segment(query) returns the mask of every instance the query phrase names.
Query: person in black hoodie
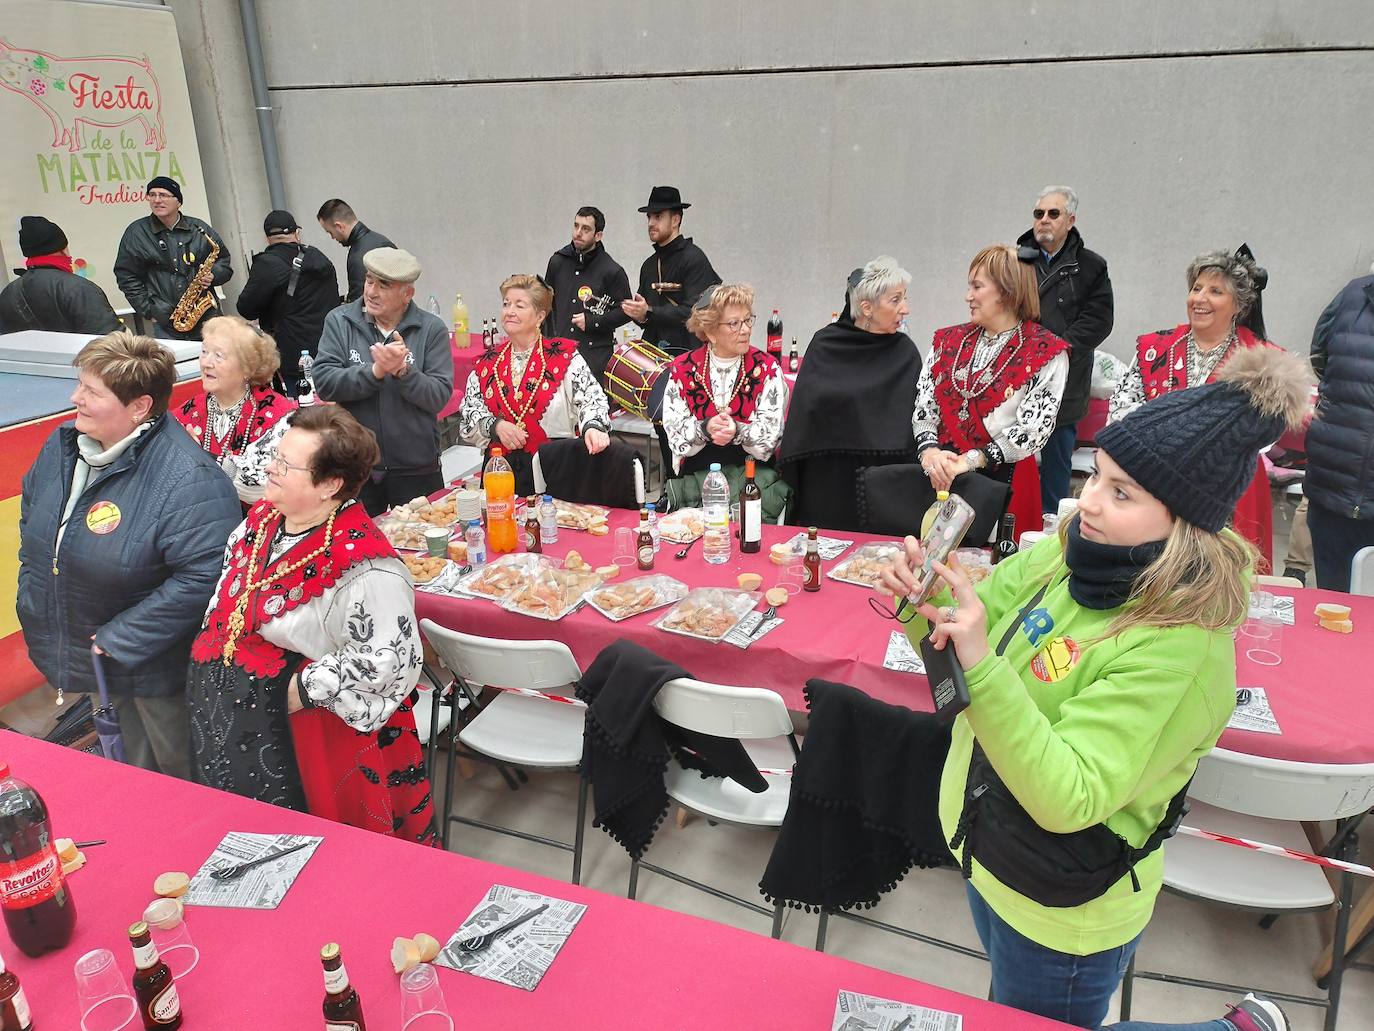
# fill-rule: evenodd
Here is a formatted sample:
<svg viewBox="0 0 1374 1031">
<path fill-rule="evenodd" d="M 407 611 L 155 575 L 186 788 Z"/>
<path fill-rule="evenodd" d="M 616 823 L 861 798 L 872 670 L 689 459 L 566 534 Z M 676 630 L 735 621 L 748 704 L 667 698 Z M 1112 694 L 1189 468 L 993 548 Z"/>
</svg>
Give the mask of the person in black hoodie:
<svg viewBox="0 0 1374 1031">
<path fill-rule="evenodd" d="M 837 530 L 860 530 L 856 482 L 861 468 L 915 462 L 916 449 L 911 420 L 922 363 L 916 344 L 899 328 L 908 313 L 907 290 L 912 277 L 890 257 L 878 257 L 850 275 L 844 309 L 837 321 L 821 328 L 810 341 L 795 385 L 777 458 L 778 470 L 794 491 L 788 522 Z"/>
<path fill-rule="evenodd" d="M 1057 512 L 1059 501 L 1069 496 L 1072 455 L 1077 441 L 1076 424 L 1088 410 L 1095 349 L 1110 335 L 1114 318 L 1114 297 L 1105 259 L 1085 247 L 1076 225 L 1077 193 L 1068 186 L 1047 186 L 1042 191 L 1032 213 L 1034 226 L 1018 239 L 1018 245 L 1037 248 L 1041 255 L 1034 265 L 1039 290 L 1042 326 L 1070 344 L 1068 376 L 1055 428 L 1041 453 L 1042 512 Z"/>
<path fill-rule="evenodd" d="M 280 374 L 289 386 L 300 378 L 299 355 L 303 351 L 315 356 L 326 315 L 338 305 L 338 277 L 334 266 L 319 249 L 301 243 L 298 224 L 290 212 L 276 209 L 265 218 L 264 227 L 268 248 L 254 258 L 247 283 L 237 301 L 237 312 L 246 319 L 257 320 L 263 329 L 274 337 L 281 357 Z"/>
<path fill-rule="evenodd" d="M 382 247 L 392 248 L 396 246 L 391 240 L 358 220 L 356 214 L 349 204 L 341 199 L 334 198 L 325 202 L 317 213 L 317 219 L 324 230 L 331 238 L 348 249 L 346 268 L 348 292 L 344 299 L 345 303 L 354 301 L 361 297 L 366 275 L 363 259 L 367 252 Z"/>
<path fill-rule="evenodd" d="M 627 275 L 622 267 L 609 256 L 602 243 L 606 216 L 596 207 L 586 206 L 577 209 L 571 242 L 553 254 L 549 260 L 545 277 L 554 292 L 554 306 L 542 330 L 546 337 L 573 339 L 597 382 L 603 382 L 605 368 L 611 356 L 615 329 L 630 320 L 619 305 L 631 296 Z"/>
<path fill-rule="evenodd" d="M 56 224 L 40 216 L 21 216 L 19 235 L 20 249 L 26 260 L 24 269 L 14 269 L 16 277 L 0 294 L 0 334 L 27 330 L 42 330 L 101 335 L 119 328 L 119 321 L 102 289 L 94 283 L 75 274 L 65 234 Z"/>
<path fill-rule="evenodd" d="M 685 328 L 695 302 L 708 287 L 722 282 L 705 254 L 692 240 L 681 235 L 680 230 L 684 210 L 691 205 L 682 201 L 678 187 L 654 186 L 646 205 L 637 209 L 646 215 L 649 238 L 655 250 L 641 265 L 638 292 L 620 305 L 623 312 L 643 327 L 643 338 L 674 356 L 695 349 L 700 343 Z"/>
</svg>

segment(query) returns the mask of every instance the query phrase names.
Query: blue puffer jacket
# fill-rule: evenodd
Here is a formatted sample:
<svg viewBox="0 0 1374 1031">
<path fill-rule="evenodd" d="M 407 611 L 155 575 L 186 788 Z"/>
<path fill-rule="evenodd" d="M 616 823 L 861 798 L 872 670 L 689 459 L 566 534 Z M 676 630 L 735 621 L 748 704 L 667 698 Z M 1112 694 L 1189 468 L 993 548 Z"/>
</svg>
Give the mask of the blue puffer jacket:
<svg viewBox="0 0 1374 1031">
<path fill-rule="evenodd" d="M 31 660 L 56 688 L 76 692 L 96 691 L 90 651 L 92 634 L 107 656 L 104 665 L 111 694 L 167 697 L 184 691 L 191 639 L 200 626 L 220 571 L 227 538 L 243 514 L 231 482 L 184 430 L 164 414 L 117 458 L 108 471 L 85 490 L 74 507 L 55 557 L 54 546 L 78 457 L 76 428 L 64 424 L 49 438 L 23 482 L 17 608 Z"/>
<path fill-rule="evenodd" d="M 1312 364 L 1320 379 L 1320 394 L 1315 417 L 1305 436 L 1309 463 L 1303 490 L 1312 503 L 1351 519 L 1374 519 L 1374 275 L 1353 279 L 1322 312 L 1314 332 L 1311 352 Z"/>
</svg>

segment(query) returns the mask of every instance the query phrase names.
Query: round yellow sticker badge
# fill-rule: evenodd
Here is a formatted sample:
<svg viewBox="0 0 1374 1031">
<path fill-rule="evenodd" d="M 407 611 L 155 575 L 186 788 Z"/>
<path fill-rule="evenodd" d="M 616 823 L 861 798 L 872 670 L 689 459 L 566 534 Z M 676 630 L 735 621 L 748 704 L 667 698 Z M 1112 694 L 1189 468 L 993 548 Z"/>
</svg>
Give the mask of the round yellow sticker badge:
<svg viewBox="0 0 1374 1031">
<path fill-rule="evenodd" d="M 1031 670 L 1038 679 L 1046 683 L 1056 682 L 1068 676 L 1072 668 L 1080 658 L 1080 650 L 1075 641 L 1068 637 L 1057 637 L 1031 659 Z"/>
<path fill-rule="evenodd" d="M 112 502 L 103 500 L 95 503 L 87 512 L 86 523 L 88 530 L 99 535 L 105 535 L 114 531 L 120 523 L 122 516 L 120 509 Z"/>
</svg>

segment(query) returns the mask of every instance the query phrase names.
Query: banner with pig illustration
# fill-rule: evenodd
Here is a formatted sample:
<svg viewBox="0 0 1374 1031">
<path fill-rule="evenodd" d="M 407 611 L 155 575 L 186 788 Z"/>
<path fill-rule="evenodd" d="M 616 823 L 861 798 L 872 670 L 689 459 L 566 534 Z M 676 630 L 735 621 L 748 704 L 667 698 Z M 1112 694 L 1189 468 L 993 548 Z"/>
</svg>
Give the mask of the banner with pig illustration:
<svg viewBox="0 0 1374 1031">
<path fill-rule="evenodd" d="M 210 219 L 176 25 L 170 9 L 95 4 L 78 0 L 5 0 L 0 23 L 0 124 L 4 130 L 4 147 L 0 147 L 0 248 L 7 282 L 22 261 L 17 235 L 19 217 L 28 214 L 43 215 L 63 227 L 77 272 L 100 284 L 117 310 L 128 307 L 111 272 L 119 241 L 127 224 L 149 214 L 143 188 L 152 177 L 166 174 L 182 184 L 185 213 Z"/>
</svg>

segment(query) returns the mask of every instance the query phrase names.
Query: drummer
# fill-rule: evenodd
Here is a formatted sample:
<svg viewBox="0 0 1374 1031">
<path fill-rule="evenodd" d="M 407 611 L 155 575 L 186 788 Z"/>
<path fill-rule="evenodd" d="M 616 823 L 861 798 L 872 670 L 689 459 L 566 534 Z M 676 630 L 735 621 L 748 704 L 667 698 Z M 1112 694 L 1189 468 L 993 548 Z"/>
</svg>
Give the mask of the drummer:
<svg viewBox="0 0 1374 1031">
<path fill-rule="evenodd" d="M 676 475 L 666 486 L 672 508 L 693 507 L 700 502 L 701 483 L 713 462 L 720 464 L 735 496 L 743 482 L 745 459 L 756 459 L 756 482 L 763 495 L 763 519 L 775 522 L 784 509 L 789 491 L 772 467 L 772 459 L 782 433 L 787 394 L 780 364 L 764 351 L 749 346 L 754 323 L 754 289 L 748 284 L 724 284 L 707 288 L 694 305 L 686 326 L 703 344 L 695 350 L 679 355 L 670 367 L 664 398 L 663 421 Z"/>
<path fill-rule="evenodd" d="M 503 447 L 515 473 L 517 493 L 533 493 L 532 457 L 547 439 L 581 436 L 589 454 L 597 454 L 609 445 L 609 414 L 607 398 L 571 339 L 542 337 L 541 324 L 553 306 L 553 292 L 541 277 L 531 274 L 514 274 L 501 283 L 502 307 L 501 322 L 507 336 L 490 345 L 469 375 L 460 412 L 460 435 L 464 441 L 489 453 L 493 444 Z"/>
</svg>

